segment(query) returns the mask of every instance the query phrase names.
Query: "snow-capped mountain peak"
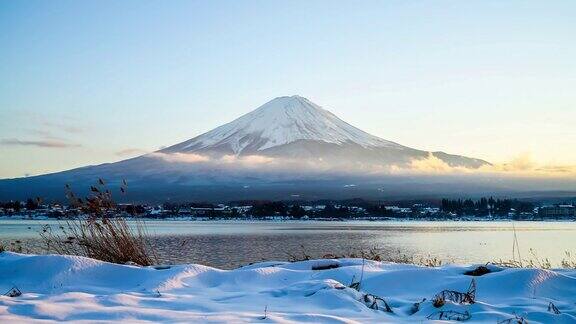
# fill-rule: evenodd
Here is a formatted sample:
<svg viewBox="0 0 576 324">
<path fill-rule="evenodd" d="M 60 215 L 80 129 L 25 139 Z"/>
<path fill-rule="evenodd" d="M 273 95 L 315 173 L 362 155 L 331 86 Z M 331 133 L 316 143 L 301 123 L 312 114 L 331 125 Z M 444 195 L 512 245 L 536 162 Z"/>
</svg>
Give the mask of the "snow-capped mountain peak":
<svg viewBox="0 0 576 324">
<path fill-rule="evenodd" d="M 168 152 L 191 152 L 213 150 L 236 154 L 252 153 L 295 142 L 301 140 L 313 141 L 336 144 L 356 144 L 366 148 L 373 147 L 402 147 L 401 145 L 373 136 L 343 121 L 333 114 L 303 97 L 295 95 L 275 98 L 256 109 L 227 124 L 223 125 L 192 139 L 164 150 Z"/>
<path fill-rule="evenodd" d="M 415 149 L 378 138 L 350 125 L 328 111 L 300 96 L 276 98 L 235 120 L 189 140 L 156 152 L 117 162 L 79 168 L 58 173 L 28 178 L 0 180 L 0 197 L 24 199 L 34 190 L 41 196 L 57 199 L 54 193 L 60 193 L 63 185 L 72 183 L 76 187 L 85 187 L 96 179 L 127 179 L 140 195 L 166 201 L 173 198 L 205 200 L 224 199 L 253 199 L 286 197 L 290 194 L 302 192 L 311 197 L 335 198 L 340 197 L 359 197 L 360 189 L 365 195 L 381 197 L 382 176 L 398 170 L 426 170 L 439 167 L 479 168 L 490 164 L 485 161 L 458 155 Z M 403 179 L 396 188 L 400 190 L 407 190 Z M 392 177 L 382 182 L 389 185 Z M 355 183 L 354 190 L 346 184 Z"/>
</svg>

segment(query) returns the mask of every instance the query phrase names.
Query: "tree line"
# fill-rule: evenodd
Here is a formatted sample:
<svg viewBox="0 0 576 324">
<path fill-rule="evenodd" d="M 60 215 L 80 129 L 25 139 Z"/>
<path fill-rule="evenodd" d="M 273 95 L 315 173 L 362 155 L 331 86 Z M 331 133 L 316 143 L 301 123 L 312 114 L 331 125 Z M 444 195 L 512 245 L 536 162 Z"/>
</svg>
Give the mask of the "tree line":
<svg viewBox="0 0 576 324">
<path fill-rule="evenodd" d="M 484 197 L 477 200 L 467 199 L 457 199 L 453 200 L 449 199 L 442 199 L 441 206 L 441 210 L 446 213 L 452 213 L 461 216 L 484 216 L 489 215 L 502 216 L 506 216 L 513 212 L 514 214 L 525 213 L 533 213 L 535 206 L 532 202 L 520 201 L 516 199 L 494 199 L 493 197 L 485 198 Z"/>
<path fill-rule="evenodd" d="M 27 210 L 35 210 L 41 207 L 42 202 L 41 198 L 29 198 L 25 201 L 14 201 L 0 202 L 0 208 L 8 209 L 12 209 L 16 212 L 18 212 L 25 208 Z"/>
</svg>

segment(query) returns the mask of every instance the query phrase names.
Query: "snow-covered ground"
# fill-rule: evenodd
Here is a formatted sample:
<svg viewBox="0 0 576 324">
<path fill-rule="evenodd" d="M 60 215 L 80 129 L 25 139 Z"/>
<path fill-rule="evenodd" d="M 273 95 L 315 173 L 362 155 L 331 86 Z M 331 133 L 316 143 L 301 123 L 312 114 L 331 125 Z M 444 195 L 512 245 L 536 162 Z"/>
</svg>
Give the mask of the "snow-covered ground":
<svg viewBox="0 0 576 324">
<path fill-rule="evenodd" d="M 292 263 L 280 262 L 265 262 L 233 270 L 223 270 L 194 264 L 158 268 L 111 264 L 81 257 L 48 255 L 40 256 L 2 252 L 0 256 L 0 288 L 4 294 L 16 286 L 23 294 L 15 297 L 0 296 L 0 322 L 59 321 L 88 321 L 211 322 L 254 322 L 259 323 L 344 322 L 348 323 L 419 322 L 440 316 L 439 311 L 454 311 L 472 316 L 467 322 L 497 322 L 519 316 L 532 323 L 576 323 L 576 270 L 506 269 L 490 266 L 491 273 L 474 277 L 463 274 L 477 266 L 446 266 L 431 268 L 409 265 L 363 261 L 359 259 L 315 260 Z M 459 304 L 448 301 L 440 308 L 434 307 L 431 301 L 435 295 L 445 289 L 467 292 L 473 277 L 477 286 L 474 304 Z M 370 308 L 375 300 L 373 295 L 380 297 L 390 306 L 392 313 L 386 312 L 384 302 L 376 300 L 378 310 Z M 361 277 L 360 292 L 348 287 L 352 282 L 357 282 Z M 558 312 L 549 308 L 552 301 Z M 413 305 L 425 298 L 418 308 Z M 312 270 L 319 267 L 330 269 Z"/>
</svg>

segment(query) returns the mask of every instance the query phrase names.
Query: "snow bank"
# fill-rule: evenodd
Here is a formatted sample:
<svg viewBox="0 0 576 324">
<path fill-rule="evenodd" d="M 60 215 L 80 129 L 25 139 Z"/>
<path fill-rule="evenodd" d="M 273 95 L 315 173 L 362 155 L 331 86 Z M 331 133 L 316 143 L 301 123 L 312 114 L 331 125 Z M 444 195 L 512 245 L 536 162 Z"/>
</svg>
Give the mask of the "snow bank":
<svg viewBox="0 0 576 324">
<path fill-rule="evenodd" d="M 4 293 L 16 286 L 23 294 L 16 297 L 0 296 L 0 322 L 18 322 L 35 320 L 60 321 L 99 321 L 186 322 L 277 322 L 281 323 L 320 322 L 348 323 L 419 322 L 439 311 L 453 311 L 470 314 L 469 322 L 494 322 L 520 316 L 532 323 L 576 323 L 576 271 L 490 268 L 491 273 L 476 277 L 463 274 L 476 266 L 446 266 L 434 268 L 348 259 L 332 260 L 314 260 L 294 263 L 278 262 L 265 262 L 227 271 L 199 265 L 183 265 L 160 268 L 110 264 L 83 257 L 50 255 L 46 256 L 27 255 L 5 252 L 0 254 L 0 290 Z M 440 308 L 435 308 L 431 301 L 436 294 L 445 289 L 466 292 L 473 278 L 477 282 L 476 302 L 468 306 L 448 301 Z M 359 292 L 347 286 L 362 279 Z M 548 309 L 551 301 L 561 314 Z M 385 312 L 384 302 L 389 305 L 393 313 Z M 375 302 L 379 310 L 369 308 Z M 417 308 L 413 305 L 427 298 Z"/>
</svg>

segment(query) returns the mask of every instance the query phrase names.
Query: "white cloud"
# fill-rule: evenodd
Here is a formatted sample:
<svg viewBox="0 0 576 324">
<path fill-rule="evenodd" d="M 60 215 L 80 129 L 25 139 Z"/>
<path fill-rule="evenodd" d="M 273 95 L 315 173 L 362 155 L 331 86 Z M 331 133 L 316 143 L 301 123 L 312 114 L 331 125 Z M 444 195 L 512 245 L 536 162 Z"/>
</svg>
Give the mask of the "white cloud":
<svg viewBox="0 0 576 324">
<path fill-rule="evenodd" d="M 504 176 L 546 177 L 563 176 L 576 176 L 576 166 L 565 166 L 539 165 L 533 162 L 529 154 L 523 154 L 505 163 L 486 165 L 476 169 L 450 165 L 431 153 L 426 158 L 415 159 L 404 165 L 387 165 L 332 164 L 324 160 L 296 159 L 284 159 L 258 155 L 243 156 L 227 155 L 216 157 L 192 153 L 157 153 L 148 154 L 148 156 L 159 158 L 169 162 L 197 164 L 209 163 L 214 166 L 226 168 L 251 169 L 257 168 L 263 171 L 292 171 L 296 170 L 300 173 L 319 172 L 336 172 L 344 174 L 381 175 L 393 174 L 400 175 L 408 175 L 412 174 L 425 175 L 467 175 L 480 174 Z"/>
</svg>

